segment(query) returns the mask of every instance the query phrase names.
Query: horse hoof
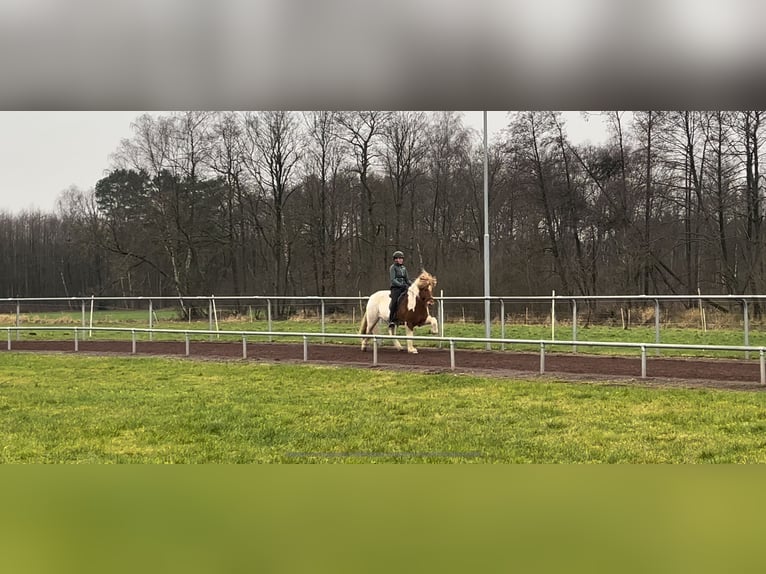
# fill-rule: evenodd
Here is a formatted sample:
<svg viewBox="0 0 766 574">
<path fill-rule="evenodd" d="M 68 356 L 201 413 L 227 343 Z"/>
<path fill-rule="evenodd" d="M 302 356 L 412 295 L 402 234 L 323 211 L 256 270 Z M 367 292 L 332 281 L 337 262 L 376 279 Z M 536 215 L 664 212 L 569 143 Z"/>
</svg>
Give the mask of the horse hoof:
<svg viewBox="0 0 766 574">
<path fill-rule="evenodd" d="M 409 351 L 410 354 L 418 354 L 418 351 L 415 349 L 411 349 L 413 350 Z"/>
</svg>

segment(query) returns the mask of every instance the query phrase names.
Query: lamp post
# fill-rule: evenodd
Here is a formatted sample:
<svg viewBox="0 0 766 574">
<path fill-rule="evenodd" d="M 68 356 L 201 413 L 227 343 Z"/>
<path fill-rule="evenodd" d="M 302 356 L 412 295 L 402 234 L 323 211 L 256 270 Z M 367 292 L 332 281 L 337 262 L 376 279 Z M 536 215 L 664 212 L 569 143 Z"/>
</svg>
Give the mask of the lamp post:
<svg viewBox="0 0 766 574">
<path fill-rule="evenodd" d="M 485 330 L 485 338 L 490 339 L 491 335 L 490 300 L 490 295 L 489 242 L 488 192 L 488 156 L 487 133 L 487 111 L 483 111 L 484 145 L 484 240 L 483 244 L 484 264 L 484 292 Z M 487 341 L 486 346 L 486 350 L 491 350 L 491 343 Z"/>
</svg>

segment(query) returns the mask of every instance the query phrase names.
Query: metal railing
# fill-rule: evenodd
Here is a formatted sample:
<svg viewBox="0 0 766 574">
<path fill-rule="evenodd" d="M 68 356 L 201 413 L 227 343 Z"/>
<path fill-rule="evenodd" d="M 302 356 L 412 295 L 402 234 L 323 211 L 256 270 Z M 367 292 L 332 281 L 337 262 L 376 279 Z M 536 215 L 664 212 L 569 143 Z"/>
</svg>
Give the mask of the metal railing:
<svg viewBox="0 0 766 574">
<path fill-rule="evenodd" d="M 654 307 L 654 339 L 652 348 L 658 353 L 662 349 L 661 320 L 663 306 L 681 302 L 699 304 L 704 325 L 703 303 L 741 307 L 742 346 L 750 348 L 752 308 L 766 302 L 766 295 L 647 295 L 579 296 L 553 295 L 547 296 L 477 296 L 457 297 L 445 296 L 442 290 L 438 296 L 435 315 L 439 320 L 439 336 L 445 337 L 445 327 L 448 323 L 448 308 L 464 303 L 468 304 L 488 302 L 497 309 L 496 320 L 500 328 L 500 337 L 490 340 L 503 346 L 508 322 L 507 307 L 531 304 L 545 309 L 545 321 L 550 324 L 550 340 L 559 341 L 559 333 L 569 325 L 571 334 L 567 338 L 576 354 L 578 345 L 586 345 L 585 341 L 579 340 L 580 317 L 579 307 L 607 302 Z M 91 331 L 94 327 L 94 310 L 109 303 L 128 303 L 144 308 L 147 314 L 147 327 L 153 329 L 155 322 L 155 305 L 206 305 L 209 331 L 219 332 L 219 312 L 222 305 L 234 303 L 256 305 L 264 308 L 269 332 L 273 332 L 274 308 L 279 303 L 317 307 L 321 333 L 326 335 L 327 309 L 328 304 L 353 305 L 361 308 L 368 296 L 325 297 L 319 296 L 226 296 L 203 295 L 178 298 L 171 296 L 136 296 L 33 298 L 0 298 L 0 308 L 6 306 L 15 311 L 15 327 L 21 327 L 22 306 L 54 307 L 66 305 L 69 311 L 78 306 L 81 313 L 81 326 Z M 571 313 L 561 312 L 562 305 L 571 308 Z M 744 355 L 749 358 L 750 349 Z"/>
<path fill-rule="evenodd" d="M 760 385 L 766 385 L 766 347 L 714 345 L 664 344 L 589 341 L 578 343 L 582 345 L 597 347 L 640 349 L 641 378 L 647 378 L 647 349 L 663 349 L 720 351 L 733 352 L 757 352 L 759 357 L 760 371 Z M 545 374 L 546 349 L 557 346 L 571 347 L 576 341 L 519 339 L 502 339 L 458 337 L 424 336 L 415 335 L 410 339 L 436 341 L 449 344 L 450 368 L 456 370 L 456 345 L 462 343 L 474 343 L 514 345 L 539 345 L 539 373 Z M 93 327 L 92 331 L 103 332 L 129 333 L 131 337 L 131 354 L 137 354 L 137 334 L 144 333 L 150 336 L 155 333 L 183 335 L 185 343 L 185 356 L 191 356 L 190 344 L 192 335 L 221 335 L 221 331 L 214 331 L 166 329 L 144 329 L 108 327 Z M 242 338 L 242 358 L 246 359 L 248 355 L 248 337 L 284 338 L 301 338 L 303 342 L 303 361 L 309 361 L 309 339 L 322 339 L 322 333 L 299 332 L 243 331 L 226 331 L 223 335 Z M 7 350 L 12 352 L 13 348 L 11 333 L 28 330 L 66 331 L 73 333 L 73 351 L 79 351 L 82 328 L 70 327 L 37 326 L 35 327 L 7 327 Z M 378 366 L 378 347 L 381 341 L 390 340 L 407 341 L 406 336 L 372 334 L 366 335 L 337 333 L 332 336 L 343 339 L 367 339 L 372 341 L 372 366 Z"/>
</svg>

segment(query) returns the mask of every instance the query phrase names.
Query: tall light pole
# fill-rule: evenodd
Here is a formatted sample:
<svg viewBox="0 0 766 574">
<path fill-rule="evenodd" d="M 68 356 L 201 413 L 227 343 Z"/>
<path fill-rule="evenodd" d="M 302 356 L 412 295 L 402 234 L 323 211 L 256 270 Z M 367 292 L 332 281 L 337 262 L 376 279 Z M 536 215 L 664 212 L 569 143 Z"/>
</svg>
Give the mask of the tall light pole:
<svg viewBox="0 0 766 574">
<path fill-rule="evenodd" d="M 490 270 L 489 265 L 490 261 L 489 254 L 489 236 L 488 197 L 488 160 L 487 127 L 487 111 L 483 111 L 484 141 L 484 245 L 484 296 L 485 300 L 484 304 L 485 318 L 485 338 L 489 339 L 491 335 L 490 302 Z M 491 345 L 488 341 L 486 344 L 486 350 L 491 350 Z"/>
</svg>

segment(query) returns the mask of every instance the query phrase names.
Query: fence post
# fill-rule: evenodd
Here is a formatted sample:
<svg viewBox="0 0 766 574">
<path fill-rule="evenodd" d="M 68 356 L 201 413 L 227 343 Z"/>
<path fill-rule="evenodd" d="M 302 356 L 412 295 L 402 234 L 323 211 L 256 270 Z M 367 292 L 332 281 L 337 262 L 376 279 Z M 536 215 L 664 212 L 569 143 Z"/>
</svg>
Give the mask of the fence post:
<svg viewBox="0 0 766 574">
<path fill-rule="evenodd" d="M 766 363 L 764 357 L 764 350 L 763 346 L 760 350 L 760 381 L 761 385 L 766 385 Z"/>
<path fill-rule="evenodd" d="M 20 301 L 17 300 L 16 305 L 16 311 L 15 326 L 18 328 L 20 325 Z M 17 341 L 20 340 L 20 332 L 17 328 L 16 333 L 16 337 Z"/>
<path fill-rule="evenodd" d="M 151 299 L 150 298 L 149 303 L 149 340 L 153 341 L 153 303 Z"/>
<path fill-rule="evenodd" d="M 747 300 L 743 300 L 744 325 L 744 345 L 749 347 L 749 312 Z M 745 351 L 745 358 L 749 360 L 749 351 Z"/>
<path fill-rule="evenodd" d="M 136 334 L 135 329 L 132 329 L 131 332 L 132 350 L 132 354 L 136 354 Z"/>
<path fill-rule="evenodd" d="M 642 344 L 641 349 L 641 378 L 646 378 L 647 367 L 647 363 L 646 346 Z"/>
<path fill-rule="evenodd" d="M 324 335 L 325 331 L 325 303 L 324 298 L 321 298 L 321 330 L 322 334 Z M 322 343 L 325 343 L 326 341 L 325 337 L 323 336 L 322 339 Z"/>
<path fill-rule="evenodd" d="M 655 343 L 658 344 L 660 343 L 660 307 L 659 300 L 655 298 Z M 658 346 L 655 350 L 656 356 L 660 356 L 660 349 Z"/>
<path fill-rule="evenodd" d="M 308 337 L 304 335 L 303 338 L 303 358 L 304 362 L 308 361 Z"/>
<path fill-rule="evenodd" d="M 505 340 L 505 317 L 504 300 L 501 298 L 500 303 L 501 312 L 500 310 L 501 320 L 501 339 Z M 501 345 L 501 350 L 505 350 L 505 344 L 504 341 Z"/>
<path fill-rule="evenodd" d="M 94 305 L 95 295 L 92 294 L 91 299 L 90 309 L 89 326 L 92 329 L 93 325 Z M 92 330 L 90 330 L 89 329 L 88 336 L 90 338 L 92 338 Z"/>
<path fill-rule="evenodd" d="M 213 303 L 212 296 L 209 302 L 209 331 L 213 332 Z M 212 341 L 213 337 L 212 332 L 209 336 L 209 340 Z"/>
<path fill-rule="evenodd" d="M 246 336 L 243 335 L 242 340 L 242 358 L 245 359 L 247 358 L 247 343 Z"/>
<path fill-rule="evenodd" d="M 485 336 L 488 340 L 485 344 L 485 350 L 490 351 L 491 349 L 491 340 L 492 336 L 491 331 L 491 303 L 490 298 L 485 296 L 484 300 L 485 314 Z"/>
<path fill-rule="evenodd" d="M 9 327 L 7 330 L 7 349 L 10 351 L 12 347 L 11 334 L 11 330 Z"/>
<path fill-rule="evenodd" d="M 189 357 L 190 353 L 190 348 L 189 331 L 185 332 L 185 356 Z"/>
<path fill-rule="evenodd" d="M 440 289 L 439 310 L 439 323 L 440 337 L 444 337 L 445 320 L 444 305 L 444 301 L 443 299 L 444 295 L 444 291 Z M 440 340 L 438 344 L 438 348 L 442 348 L 442 341 Z"/>
<path fill-rule="evenodd" d="M 377 366 L 378 364 L 378 340 L 377 336 L 373 336 L 373 366 Z"/>
<path fill-rule="evenodd" d="M 555 340 L 555 321 L 556 323 L 555 314 L 555 290 L 552 290 L 551 307 L 551 340 Z"/>
<path fill-rule="evenodd" d="M 272 331 L 272 319 L 271 304 L 271 300 L 267 298 L 267 315 L 268 329 L 269 333 L 273 332 Z M 271 335 L 269 335 L 269 339 L 268 337 L 269 342 L 273 342 L 273 339 Z"/>
<path fill-rule="evenodd" d="M 75 326 L 74 331 L 74 349 L 76 353 L 79 349 L 78 332 L 78 330 Z"/>
<path fill-rule="evenodd" d="M 572 303 L 573 307 L 572 312 L 572 335 L 573 341 L 577 342 L 577 301 L 574 299 L 572 299 Z M 575 343 L 572 347 L 573 353 L 577 354 L 577 346 Z"/>
<path fill-rule="evenodd" d="M 215 323 L 216 338 L 220 340 L 220 329 L 218 317 L 217 312 L 217 308 L 215 302 L 214 295 L 211 295 L 211 299 L 214 319 Z"/>
<path fill-rule="evenodd" d="M 450 349 L 450 361 L 451 369 L 454 370 L 455 368 L 455 348 L 454 341 L 450 339 L 449 343 Z"/>
<path fill-rule="evenodd" d="M 545 343 L 541 341 L 540 346 L 540 374 L 544 374 L 545 370 Z"/>
</svg>

